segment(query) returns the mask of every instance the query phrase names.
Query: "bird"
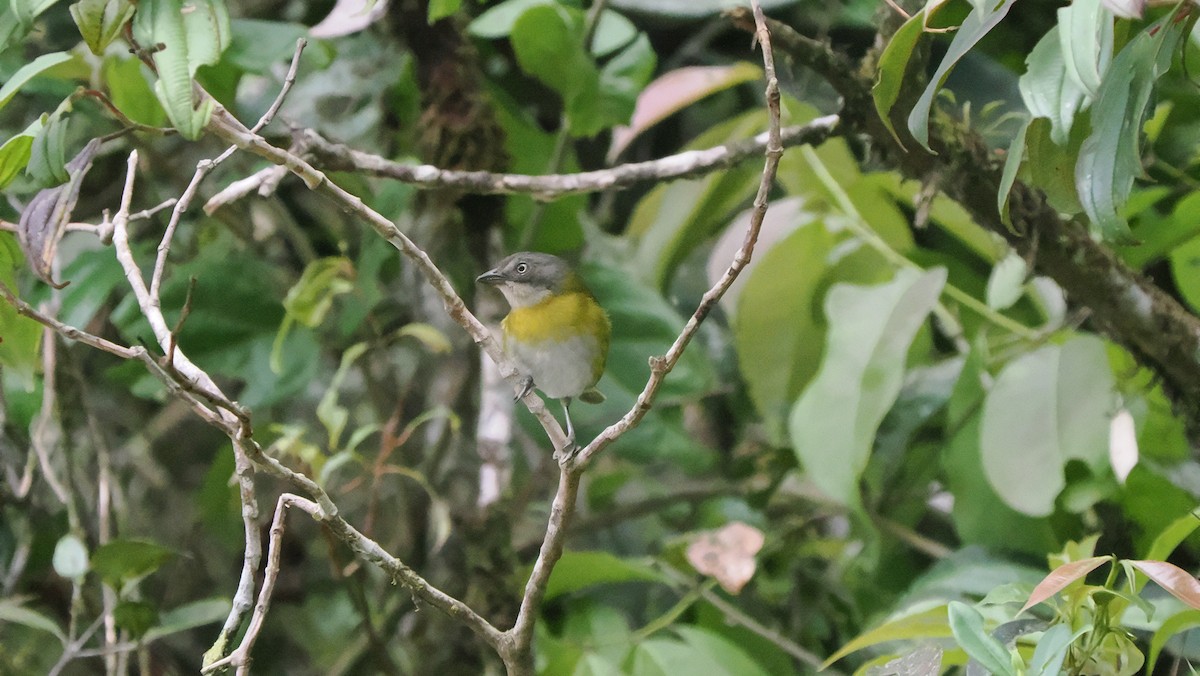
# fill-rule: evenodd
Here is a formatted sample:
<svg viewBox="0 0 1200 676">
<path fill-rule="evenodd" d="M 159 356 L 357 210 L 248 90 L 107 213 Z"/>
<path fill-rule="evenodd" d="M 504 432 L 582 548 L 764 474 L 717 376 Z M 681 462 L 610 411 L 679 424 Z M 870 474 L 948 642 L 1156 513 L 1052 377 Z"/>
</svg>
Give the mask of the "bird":
<svg viewBox="0 0 1200 676">
<path fill-rule="evenodd" d="M 536 387 L 547 396 L 561 401 L 567 426 L 567 444 L 563 452 L 577 451 L 575 431 L 570 415 L 570 404 L 577 398 L 588 403 L 601 403 L 605 396 L 595 387 L 604 372 L 611 338 L 611 322 L 608 315 L 579 276 L 566 261 L 555 255 L 536 252 L 517 252 L 503 259 L 492 269 L 477 277 L 476 282 L 495 287 L 501 292 L 510 306 L 510 311 L 501 323 L 501 342 L 505 352 L 515 363 L 521 375 L 520 389 L 514 400 L 520 400 Z"/>
</svg>

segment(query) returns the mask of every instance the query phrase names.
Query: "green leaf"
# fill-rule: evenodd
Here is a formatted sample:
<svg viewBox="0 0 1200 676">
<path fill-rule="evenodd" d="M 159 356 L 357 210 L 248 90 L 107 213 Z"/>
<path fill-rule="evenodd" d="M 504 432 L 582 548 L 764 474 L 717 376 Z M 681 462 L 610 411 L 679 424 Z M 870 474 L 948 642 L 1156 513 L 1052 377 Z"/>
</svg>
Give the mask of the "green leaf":
<svg viewBox="0 0 1200 676">
<path fill-rule="evenodd" d="M 268 75 L 277 64 L 289 61 L 294 53 L 298 39 L 308 36 L 308 28 L 302 24 L 278 21 L 237 18 L 230 21 L 231 35 L 228 48 L 222 56 L 222 63 L 229 63 L 246 72 Z M 312 54 L 312 46 L 303 53 L 302 66 L 307 65 L 305 58 Z"/>
<path fill-rule="evenodd" d="M 1175 520 L 1155 537 L 1144 558 L 1152 560 L 1164 560 L 1173 553 L 1178 546 L 1200 526 L 1200 517 L 1194 512 L 1190 512 Z"/>
<path fill-rule="evenodd" d="M 215 64 L 230 41 L 229 19 L 223 0 L 193 0 L 186 3 L 182 0 L 141 0 L 134 21 L 135 36 L 142 45 L 164 44 L 165 48 L 154 52 L 153 58 L 159 77 L 155 85 L 155 93 L 173 124 L 186 139 L 194 140 L 199 137 L 212 111 L 213 102 L 209 101 L 198 107 L 194 97 L 193 79 L 199 66 Z"/>
<path fill-rule="evenodd" d="M 80 578 L 88 572 L 88 554 L 86 544 L 77 536 L 73 534 L 68 534 L 59 539 L 55 547 L 52 562 L 55 572 L 64 578 L 73 579 Z"/>
<path fill-rule="evenodd" d="M 118 37 L 124 25 L 134 13 L 136 7 L 128 0 L 81 0 L 70 6 L 70 12 L 85 42 L 93 54 L 102 57 L 108 45 Z"/>
<path fill-rule="evenodd" d="M 22 606 L 17 598 L 5 598 L 0 600 L 0 622 L 11 622 L 53 634 L 64 646 L 68 643 L 64 632 L 53 620 L 38 612 Z"/>
<path fill-rule="evenodd" d="M 228 599 L 214 598 L 190 602 L 165 612 L 160 615 L 156 626 L 145 633 L 144 640 L 148 642 L 173 634 L 222 621 L 228 614 L 232 605 Z"/>
<path fill-rule="evenodd" d="M 1043 191 L 1049 204 L 1060 212 L 1072 215 L 1082 212 L 1075 180 L 1075 170 L 1081 146 L 1088 133 L 1087 122 L 1073 125 L 1066 145 L 1059 145 L 1053 138 L 1052 124 L 1043 118 L 1036 118 L 1031 124 L 1026 135 L 1025 166 L 1028 172 L 1028 181 L 1030 185 Z"/>
<path fill-rule="evenodd" d="M 39 119 L 30 124 L 23 132 L 8 139 L 0 147 L 0 188 L 4 188 L 26 168 L 31 157 L 34 140 L 43 128 L 47 115 L 42 115 Z"/>
<path fill-rule="evenodd" d="M 1170 270 L 1174 281 L 1179 290 L 1180 294 L 1191 308 L 1200 308 L 1200 237 L 1196 237 L 1174 248 L 1169 254 Z"/>
<path fill-rule="evenodd" d="M 1065 486 L 1064 466 L 1070 459 L 1081 459 L 1097 472 L 1106 467 L 1109 423 L 1113 400 L 1114 382 L 1102 342 L 1093 336 L 1079 335 L 1061 345 L 1049 345 L 1015 359 L 1001 371 L 984 404 L 980 444 L 984 469 L 991 485 L 1009 507 L 1031 516 L 1047 516 L 1054 510 L 1055 499 Z"/>
<path fill-rule="evenodd" d="M 651 638 L 638 644 L 631 657 L 627 673 L 633 676 L 675 676 L 679 674 L 704 674 L 708 676 L 735 676 L 733 672 L 728 671 L 712 661 L 711 657 L 695 650 L 693 646 L 665 638 Z"/>
<path fill-rule="evenodd" d="M 898 270 L 893 281 L 882 286 L 868 287 L 838 284 L 829 291 L 824 305 L 830 328 L 820 369 L 798 400 L 790 416 L 789 428 L 796 455 L 813 482 L 842 505 L 860 505 L 858 478 L 867 464 L 876 430 L 901 389 L 907 352 L 916 334 L 937 301 L 946 279 L 946 269 L 939 268 L 923 273 L 908 269 Z"/>
<path fill-rule="evenodd" d="M 581 13 L 555 4 L 539 4 L 526 9 L 517 19 L 513 26 L 510 38 L 518 63 L 522 69 L 558 93 L 562 97 L 570 131 L 575 137 L 592 136 L 605 126 L 598 98 L 600 75 L 589 53 L 582 45 L 583 21 Z"/>
<path fill-rule="evenodd" d="M 1145 673 L 1150 674 L 1155 673 L 1154 668 L 1158 658 L 1169 639 L 1181 632 L 1200 626 L 1200 610 L 1192 609 L 1185 609 L 1164 620 L 1159 628 L 1154 633 L 1151 639 L 1147 656 L 1146 669 Z"/>
<path fill-rule="evenodd" d="M 553 0 L 506 0 L 490 7 L 468 24 L 467 29 L 468 33 L 477 37 L 491 39 L 509 36 L 518 18 L 530 8 L 539 5 L 553 5 Z"/>
<path fill-rule="evenodd" d="M 0 366 L 6 375 L 11 375 L 29 391 L 34 387 L 34 374 L 39 362 L 38 356 L 40 341 L 43 333 L 41 325 L 32 319 L 19 315 L 14 307 L 6 301 L 0 301 Z M 0 233 L 0 280 L 11 290 L 16 290 L 16 270 L 25 264 L 16 237 L 8 233 Z"/>
<path fill-rule="evenodd" d="M 1091 110 L 1091 133 L 1081 146 L 1075 176 L 1079 197 L 1095 231 L 1108 240 L 1129 240 L 1130 230 L 1121 210 L 1131 191 L 1135 178 L 1143 173 L 1141 161 L 1141 131 L 1149 110 L 1153 90 L 1158 78 L 1168 70 L 1189 22 L 1176 22 L 1169 16 L 1137 35 L 1117 56 L 1107 71 Z"/>
<path fill-rule="evenodd" d="M 427 23 L 431 25 L 436 22 L 444 18 L 451 16 L 457 12 L 461 6 L 462 0 L 430 0 L 428 4 L 427 15 Z"/>
<path fill-rule="evenodd" d="M 121 602 L 114 608 L 113 615 L 117 626 L 128 631 L 135 640 L 142 638 L 158 621 L 158 613 L 157 608 L 147 602 L 126 600 Z"/>
<path fill-rule="evenodd" d="M 1056 144 L 1062 145 L 1067 142 L 1076 114 L 1085 106 L 1087 95 L 1083 88 L 1067 75 L 1058 25 L 1047 32 L 1026 58 L 1027 71 L 1018 80 L 1019 89 L 1024 103 L 1034 118 L 1047 118 L 1051 126 L 1050 137 Z"/>
<path fill-rule="evenodd" d="M 1102 0 L 1074 0 L 1070 6 L 1058 9 L 1058 36 L 1064 71 L 1074 86 L 1093 98 L 1100 88 L 1112 54 L 1113 42 L 1113 14 L 1102 6 Z"/>
<path fill-rule="evenodd" d="M 111 587 L 119 591 L 125 582 L 140 578 L 153 572 L 175 555 L 174 551 L 153 542 L 138 540 L 114 540 L 97 548 L 91 555 L 91 568 Z"/>
<path fill-rule="evenodd" d="M 55 52 L 41 55 L 18 69 L 0 88 L 0 110 L 4 107 L 18 92 L 25 84 L 48 69 L 70 60 L 72 57 L 67 52 Z"/>
<path fill-rule="evenodd" d="M 662 575 L 651 566 L 642 562 L 620 558 L 607 552 L 599 551 L 566 551 L 555 567 L 547 584 L 545 600 L 549 601 L 561 595 L 600 585 L 633 582 L 664 582 Z"/>
<path fill-rule="evenodd" d="M 745 272 L 743 285 L 737 295 L 737 307 L 732 324 L 734 346 L 737 352 L 739 369 L 772 437 L 782 437 L 789 408 L 816 373 L 824 345 L 826 324 L 818 309 L 829 256 L 838 240 L 816 214 L 805 211 L 801 199 L 791 198 L 773 204 L 766 218 L 781 218 L 786 223 L 799 225 L 794 232 L 761 253 L 751 269 Z"/>
<path fill-rule="evenodd" d="M 719 634 L 702 628 L 686 625 L 673 626 L 672 631 L 697 653 L 706 657 L 713 668 L 719 668 L 727 673 L 742 676 L 767 676 L 767 672 L 741 647 Z"/>
<path fill-rule="evenodd" d="M 599 82 L 599 106 L 603 115 L 603 125 L 627 124 L 633 114 L 640 93 L 653 75 L 657 62 L 657 56 L 646 34 L 641 34 L 630 45 L 615 56 L 601 68 Z"/>
<path fill-rule="evenodd" d="M 289 290 L 283 302 L 284 308 L 288 315 L 305 326 L 315 327 L 323 323 L 335 297 L 352 291 L 354 287 L 352 279 L 354 272 L 353 263 L 345 257 L 337 256 L 317 259 L 309 263 L 305 268 L 300 278 Z"/>
<path fill-rule="evenodd" d="M 340 449 L 339 444 L 341 437 L 349 418 L 349 410 L 338 403 L 338 392 L 349 370 L 360 356 L 365 353 L 369 345 L 365 343 L 359 343 L 350 347 L 343 353 L 339 367 L 331 379 L 328 387 L 317 406 L 316 411 L 317 418 L 325 427 L 328 437 L 328 449 L 333 450 Z"/>
<path fill-rule="evenodd" d="M 898 144 L 903 144 L 894 127 L 891 116 L 892 109 L 896 104 L 904 87 L 906 71 L 913 52 L 924 32 L 925 14 L 923 9 L 911 17 L 895 32 L 880 56 L 877 68 L 878 76 L 872 90 L 875 108 L 881 120 Z"/>
<path fill-rule="evenodd" d="M 662 290 L 666 289 L 676 269 L 686 256 L 721 227 L 726 226 L 736 213 L 750 198 L 760 178 L 760 168 L 747 163 L 722 171 L 712 173 L 702 178 L 676 181 L 653 188 L 635 207 L 626 232 L 636 241 L 631 269 L 639 278 Z M 753 136 L 765 127 L 765 118 L 761 111 L 752 111 L 714 126 L 687 145 L 686 150 L 696 150 Z"/>
<path fill-rule="evenodd" d="M 1001 21 L 1011 8 L 1016 0 L 1005 0 L 991 9 L 974 8 L 955 34 L 946 54 L 908 117 L 908 128 L 918 142 L 929 150 L 928 136 L 929 118 L 936 94 L 957 62 Z"/>
<path fill-rule="evenodd" d="M 1076 639 L 1089 632 L 1087 628 L 1078 630 L 1073 634 L 1069 625 L 1063 624 L 1056 624 L 1044 632 L 1038 641 L 1029 665 L 1028 676 L 1058 676 L 1061 672 L 1062 664 L 1070 647 Z"/>
<path fill-rule="evenodd" d="M 1010 655 L 1007 649 L 984 630 L 984 621 L 982 615 L 974 608 L 958 601 L 952 601 L 948 606 L 949 625 L 957 642 L 974 660 L 979 662 L 990 674 L 1009 676 L 1015 676 Z"/>
<path fill-rule="evenodd" d="M 115 55 L 105 58 L 102 73 L 114 106 L 132 120 L 145 125 L 156 127 L 163 126 L 167 120 L 167 114 L 158 100 L 150 83 L 147 79 L 150 70 L 136 57 L 123 58 Z"/>
<path fill-rule="evenodd" d="M 997 195 L 997 209 L 1007 227 L 1011 228 L 1008 210 L 1008 203 L 1011 190 L 1024 157 L 1026 138 L 1030 120 L 1028 120 L 1018 128 L 1008 148 Z"/>
<path fill-rule="evenodd" d="M 821 666 L 820 670 L 824 670 L 845 656 L 866 648 L 891 641 L 923 639 L 937 639 L 951 637 L 953 633 L 948 622 L 947 606 L 942 604 L 922 611 L 894 616 L 884 623 L 859 635 L 831 655 Z"/>
<path fill-rule="evenodd" d="M 29 161 L 25 171 L 40 186 L 49 186 L 65 183 L 71 178 L 66 168 L 65 148 L 67 127 L 64 112 L 61 108 L 48 118 L 36 136 L 31 147 Z"/>
<path fill-rule="evenodd" d="M 623 15 L 610 9 L 605 9 L 600 16 L 590 48 L 592 55 L 597 58 L 601 58 L 610 54 L 627 45 L 639 35 L 637 27 L 627 18 Z"/>
</svg>

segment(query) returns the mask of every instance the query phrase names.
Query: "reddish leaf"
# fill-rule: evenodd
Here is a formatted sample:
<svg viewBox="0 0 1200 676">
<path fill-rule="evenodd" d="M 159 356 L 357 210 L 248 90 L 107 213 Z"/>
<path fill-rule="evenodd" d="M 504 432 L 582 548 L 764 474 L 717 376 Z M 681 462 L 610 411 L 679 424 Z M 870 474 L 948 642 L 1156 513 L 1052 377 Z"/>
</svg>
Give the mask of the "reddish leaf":
<svg viewBox="0 0 1200 676">
<path fill-rule="evenodd" d="M 756 566 L 755 556 L 764 544 L 764 536 L 760 530 L 740 522 L 733 522 L 719 529 L 702 534 L 689 545 L 686 554 L 688 561 L 700 573 L 713 576 L 726 592 L 737 594 L 754 574 Z"/>
<path fill-rule="evenodd" d="M 608 157 L 609 162 L 614 162 L 617 157 L 637 135 L 679 110 L 714 93 L 762 76 L 762 69 L 752 64 L 743 62 L 727 66 L 697 66 L 680 68 L 666 73 L 647 85 L 637 99 L 635 110 L 629 126 L 614 129 Z"/>
<path fill-rule="evenodd" d="M 1128 562 L 1138 569 L 1163 588 L 1177 598 L 1193 608 L 1200 609 L 1200 582 L 1192 575 L 1186 571 L 1170 563 L 1162 561 L 1137 560 Z"/>
<path fill-rule="evenodd" d="M 1081 579 L 1105 562 L 1110 561 L 1112 557 L 1104 556 L 1088 558 L 1063 564 L 1046 576 L 1035 588 L 1020 612 L 1024 611 L 1052 597 L 1073 582 Z"/>
</svg>

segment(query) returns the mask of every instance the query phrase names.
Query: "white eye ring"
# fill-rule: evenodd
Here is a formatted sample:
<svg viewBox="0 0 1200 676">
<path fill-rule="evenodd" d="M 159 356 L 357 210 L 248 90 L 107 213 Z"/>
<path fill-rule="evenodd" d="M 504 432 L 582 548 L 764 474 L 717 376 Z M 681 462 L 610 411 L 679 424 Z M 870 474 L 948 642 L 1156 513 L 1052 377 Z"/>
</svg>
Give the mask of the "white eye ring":
<svg viewBox="0 0 1200 676">
<path fill-rule="evenodd" d="M 515 267 L 517 274 L 525 274 L 528 269 L 527 263 L 520 263 Z"/>
</svg>

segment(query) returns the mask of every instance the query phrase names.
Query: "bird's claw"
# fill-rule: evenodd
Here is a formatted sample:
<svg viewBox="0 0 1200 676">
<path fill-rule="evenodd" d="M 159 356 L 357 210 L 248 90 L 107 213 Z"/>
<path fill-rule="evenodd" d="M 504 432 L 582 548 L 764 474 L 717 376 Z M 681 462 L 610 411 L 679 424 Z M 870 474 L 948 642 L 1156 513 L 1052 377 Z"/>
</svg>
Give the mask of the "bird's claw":
<svg viewBox="0 0 1200 676">
<path fill-rule="evenodd" d="M 514 402 L 522 399 L 534 390 L 534 385 L 533 378 L 530 376 L 526 376 L 521 379 L 519 392 L 514 396 Z"/>
</svg>

